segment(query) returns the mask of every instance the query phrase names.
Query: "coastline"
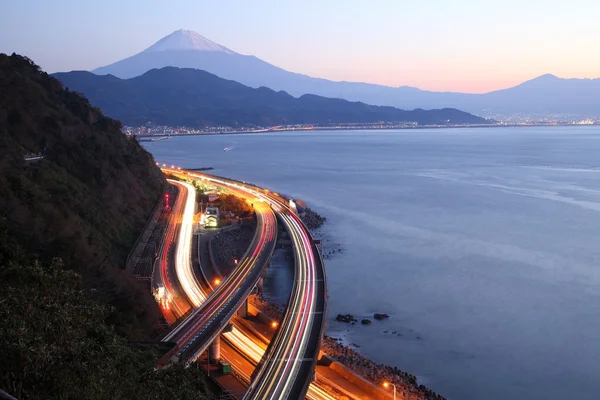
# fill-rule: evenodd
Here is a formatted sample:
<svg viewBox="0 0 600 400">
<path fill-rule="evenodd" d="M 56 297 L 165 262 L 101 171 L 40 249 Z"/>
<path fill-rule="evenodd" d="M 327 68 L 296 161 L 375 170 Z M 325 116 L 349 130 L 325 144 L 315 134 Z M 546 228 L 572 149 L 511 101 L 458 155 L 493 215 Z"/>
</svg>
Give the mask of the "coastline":
<svg viewBox="0 0 600 400">
<path fill-rule="evenodd" d="M 140 139 L 145 138 L 159 138 L 163 137 L 170 138 L 193 136 L 235 135 L 277 132 L 302 132 L 339 131 L 345 131 L 350 130 L 354 131 L 361 130 L 371 131 L 394 130 L 413 130 L 436 129 L 477 128 L 507 128 L 511 127 L 522 128 L 549 127 L 580 127 L 599 126 L 600 124 L 575 124 L 574 123 L 556 123 L 516 124 L 470 124 L 448 125 L 399 126 L 371 127 L 356 126 L 316 127 L 305 127 L 281 129 L 270 129 L 248 130 L 221 132 L 214 131 L 187 133 L 165 134 L 144 134 L 130 135 Z"/>
<path fill-rule="evenodd" d="M 400 394 L 404 393 L 414 399 L 424 399 L 445 400 L 444 396 L 419 383 L 416 376 L 391 365 L 379 364 L 357 351 L 358 346 L 352 343 L 346 343 L 344 339 L 334 337 L 324 334 L 321 349 L 324 356 L 321 358 L 332 362 L 336 362 L 379 388 L 384 381 L 390 382 L 396 385 Z M 252 305 L 263 312 L 269 317 L 277 320 L 281 318 L 285 308 L 263 295 L 249 297 L 249 301 Z M 326 217 L 321 216 L 313 210 L 307 207 L 304 214 L 301 218 L 318 240 L 323 239 L 320 229 L 327 221 Z M 328 249 L 327 258 L 333 257 L 343 249 Z"/>
</svg>

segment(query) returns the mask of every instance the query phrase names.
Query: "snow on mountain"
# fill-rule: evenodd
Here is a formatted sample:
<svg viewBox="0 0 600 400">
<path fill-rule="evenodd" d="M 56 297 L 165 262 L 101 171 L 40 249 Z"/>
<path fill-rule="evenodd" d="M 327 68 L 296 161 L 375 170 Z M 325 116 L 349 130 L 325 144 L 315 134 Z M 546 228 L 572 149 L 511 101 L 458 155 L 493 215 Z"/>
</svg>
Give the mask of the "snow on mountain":
<svg viewBox="0 0 600 400">
<path fill-rule="evenodd" d="M 143 52 L 152 52 L 178 50 L 189 50 L 210 51 L 221 52 L 229 54 L 238 54 L 233 51 L 208 39 L 193 31 L 180 29 L 163 38 L 145 50 Z"/>
<path fill-rule="evenodd" d="M 600 117 L 600 79 L 564 79 L 547 74 L 510 88 L 484 94 L 471 94 L 448 92 L 432 92 L 409 87 L 392 87 L 356 82 L 336 82 L 287 71 L 253 56 L 239 54 L 192 31 L 178 30 L 160 40 L 146 50 L 125 59 L 91 71 L 100 75 L 111 74 L 124 79 L 141 75 L 152 69 L 170 66 L 205 70 L 222 78 L 233 80 L 254 88 L 265 86 L 277 91 L 283 90 L 294 96 L 314 94 L 326 97 L 341 98 L 351 101 L 361 101 L 368 104 L 390 106 L 405 109 L 421 108 L 426 109 L 451 107 L 479 115 L 495 117 L 519 115 L 566 115 L 586 117 Z"/>
</svg>

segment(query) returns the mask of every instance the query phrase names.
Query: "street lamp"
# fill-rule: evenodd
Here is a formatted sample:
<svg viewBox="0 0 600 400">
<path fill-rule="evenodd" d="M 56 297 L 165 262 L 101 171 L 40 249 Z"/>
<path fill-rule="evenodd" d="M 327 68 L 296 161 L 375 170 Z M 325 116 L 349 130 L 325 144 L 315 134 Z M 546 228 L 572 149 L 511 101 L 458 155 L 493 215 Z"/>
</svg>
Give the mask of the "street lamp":
<svg viewBox="0 0 600 400">
<path fill-rule="evenodd" d="M 396 400 L 396 385 L 387 381 L 383 383 L 384 388 L 388 388 L 391 385 L 393 388 L 393 396 L 394 400 Z"/>
</svg>

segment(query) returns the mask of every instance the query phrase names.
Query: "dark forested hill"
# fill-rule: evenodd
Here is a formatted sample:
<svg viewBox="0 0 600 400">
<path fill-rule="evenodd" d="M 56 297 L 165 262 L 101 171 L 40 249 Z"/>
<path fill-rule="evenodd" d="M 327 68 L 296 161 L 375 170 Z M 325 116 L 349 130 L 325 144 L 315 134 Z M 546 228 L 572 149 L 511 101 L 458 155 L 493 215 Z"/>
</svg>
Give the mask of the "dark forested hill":
<svg viewBox="0 0 600 400">
<path fill-rule="evenodd" d="M 131 79 L 120 79 L 111 75 L 101 76 L 82 71 L 54 74 L 69 89 L 83 94 L 96 106 L 108 115 L 128 125 L 140 125 L 150 122 L 161 125 L 198 127 L 203 126 L 268 126 L 292 124 L 366 123 L 383 121 L 388 122 L 416 122 L 422 125 L 439 124 L 485 124 L 491 121 L 454 109 L 404 111 L 391 107 L 372 106 L 362 103 L 311 95 L 306 95 L 296 98 L 284 92 L 277 92 L 264 87 L 254 89 L 236 82 L 223 79 L 204 71 L 187 68 L 166 67 L 149 71 L 142 75 Z"/>
<path fill-rule="evenodd" d="M 129 347 L 125 339 L 143 340 L 156 337 L 160 315 L 150 293 L 123 270 L 128 252 L 164 190 L 165 180 L 150 155 L 136 141 L 125 138 L 119 122 L 106 117 L 78 94 L 64 89 L 59 81 L 42 72 L 27 57 L 0 55 L 0 291 L 2 323 L 0 327 L 0 388 L 24 398 L 131 398 L 126 393 L 135 393 L 136 381 L 122 382 L 138 373 L 151 371 L 152 361 L 137 348 Z M 27 155 L 40 154 L 44 157 L 37 161 L 26 162 Z"/>
</svg>

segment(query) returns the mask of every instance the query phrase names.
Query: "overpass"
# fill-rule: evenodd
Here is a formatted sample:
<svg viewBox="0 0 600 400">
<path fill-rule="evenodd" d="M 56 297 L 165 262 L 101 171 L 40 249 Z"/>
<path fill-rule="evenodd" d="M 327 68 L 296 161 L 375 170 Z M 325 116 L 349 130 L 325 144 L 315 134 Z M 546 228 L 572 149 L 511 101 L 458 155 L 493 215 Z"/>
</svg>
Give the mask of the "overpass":
<svg viewBox="0 0 600 400">
<path fill-rule="evenodd" d="M 324 328 L 326 296 L 325 274 L 321 255 L 310 234 L 302 222 L 292 210 L 288 201 L 278 194 L 238 181 L 190 171 L 166 170 L 166 172 L 183 174 L 195 179 L 201 179 L 249 193 L 269 204 L 275 211 L 294 242 L 295 272 L 294 284 L 287 309 L 280 327 L 263 356 L 245 398 L 250 399 L 304 398 L 315 375 L 315 369 Z"/>
<path fill-rule="evenodd" d="M 157 367 L 163 367 L 170 363 L 183 361 L 190 362 L 196 359 L 212 342 L 219 340 L 219 335 L 240 307 L 245 305 L 247 298 L 258 282 L 268 264 L 276 242 L 277 222 L 273 211 L 267 204 L 256 201 L 254 207 L 257 218 L 257 229 L 249 248 L 233 273 L 206 298 L 194 274 L 191 262 L 191 232 L 192 218 L 183 218 L 180 231 L 181 235 L 177 247 L 177 276 L 187 296 L 192 304 L 197 307 L 181 325 L 162 340 L 169 342 L 176 342 L 175 347 L 160 360 Z"/>
</svg>

